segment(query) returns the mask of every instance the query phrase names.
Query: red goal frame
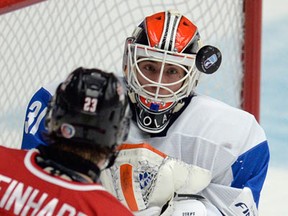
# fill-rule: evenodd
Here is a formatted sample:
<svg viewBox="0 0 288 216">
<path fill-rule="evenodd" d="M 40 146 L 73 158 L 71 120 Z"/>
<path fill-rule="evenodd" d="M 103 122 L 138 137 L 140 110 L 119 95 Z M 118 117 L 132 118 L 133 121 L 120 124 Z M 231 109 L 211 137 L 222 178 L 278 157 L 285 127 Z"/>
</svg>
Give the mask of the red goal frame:
<svg viewBox="0 0 288 216">
<path fill-rule="evenodd" d="M 260 116 L 260 91 L 261 69 L 261 56 L 262 22 L 262 0 L 252 0 L 254 1 L 245 0 L 244 3 L 245 23 L 244 32 L 244 40 L 250 43 L 244 43 L 243 46 L 244 77 L 243 81 L 242 96 L 243 101 L 242 106 L 243 109 L 253 114 L 259 122 Z"/>
<path fill-rule="evenodd" d="M 0 3 L 0 15 L 6 13 L 22 8 L 30 5 L 44 1 L 47 1 L 45 0 L 1 0 Z"/>
</svg>

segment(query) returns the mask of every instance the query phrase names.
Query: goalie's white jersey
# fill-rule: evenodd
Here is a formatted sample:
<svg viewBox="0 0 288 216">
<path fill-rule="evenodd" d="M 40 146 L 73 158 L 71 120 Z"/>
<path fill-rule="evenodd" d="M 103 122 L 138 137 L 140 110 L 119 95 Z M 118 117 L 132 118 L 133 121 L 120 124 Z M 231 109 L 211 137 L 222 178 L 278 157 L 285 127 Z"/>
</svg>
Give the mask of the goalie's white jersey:
<svg viewBox="0 0 288 216">
<path fill-rule="evenodd" d="M 149 134 L 141 132 L 133 121 L 127 143 L 149 143 L 155 148 L 168 155 L 179 159 L 189 164 L 197 165 L 212 172 L 212 179 L 211 183 L 201 194 L 216 206 L 220 211 L 226 215 L 252 215 L 256 215 L 260 193 L 266 176 L 269 159 L 269 150 L 265 134 L 263 130 L 252 115 L 244 111 L 232 107 L 219 101 L 206 96 L 197 95 L 192 98 L 190 103 L 168 130 L 166 135 L 162 137 L 150 137 Z"/>
<path fill-rule="evenodd" d="M 127 142 L 136 144 L 145 142 L 150 144 L 155 148 L 170 156 L 175 157 L 189 164 L 197 165 L 212 172 L 212 181 L 206 189 L 200 192 L 225 215 L 253 215 L 253 211 L 257 211 L 253 205 L 258 205 L 260 193 L 266 176 L 269 159 L 269 150 L 266 138 L 263 130 L 252 115 L 246 112 L 227 105 L 219 101 L 206 96 L 197 95 L 192 98 L 190 103 L 168 130 L 166 135 L 161 137 L 157 136 L 150 137 L 150 135 L 141 131 L 133 121 L 131 125 L 131 128 Z M 30 101 L 27 108 L 22 143 L 22 148 L 29 149 L 41 144 L 45 144 L 42 135 L 44 128 L 44 112 L 50 99 L 59 83 L 58 82 L 45 88 L 40 88 L 34 95 Z"/>
</svg>

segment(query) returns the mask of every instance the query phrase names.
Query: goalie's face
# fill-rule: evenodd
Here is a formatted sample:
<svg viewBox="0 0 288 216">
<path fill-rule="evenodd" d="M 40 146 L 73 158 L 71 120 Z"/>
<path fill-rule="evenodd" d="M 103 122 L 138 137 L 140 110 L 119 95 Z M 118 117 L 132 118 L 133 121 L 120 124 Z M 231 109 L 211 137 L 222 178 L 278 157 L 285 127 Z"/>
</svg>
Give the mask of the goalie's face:
<svg viewBox="0 0 288 216">
<path fill-rule="evenodd" d="M 172 104 L 176 103 L 183 98 L 188 97 L 191 93 L 199 76 L 198 72 L 195 68 L 195 54 L 184 54 L 151 47 L 139 44 L 128 44 L 127 47 L 128 66 L 125 70 L 125 75 L 130 89 L 136 94 L 148 100 L 153 103 L 164 104 L 168 103 Z"/>
<path fill-rule="evenodd" d="M 179 103 L 180 100 L 187 97 L 191 94 L 199 75 L 198 71 L 195 70 L 195 54 L 184 54 L 151 47 L 138 44 L 128 44 L 128 62 L 127 67 L 125 70 L 125 75 L 130 93 L 129 95 L 134 107 L 138 126 L 144 131 L 151 133 L 158 133 L 164 130 L 168 124 L 173 114 L 175 106 Z"/>
<path fill-rule="evenodd" d="M 165 96 L 177 91 L 181 88 L 185 74 L 184 69 L 176 65 L 170 64 L 165 64 L 161 62 L 151 60 L 147 60 L 141 61 L 140 58 L 138 65 L 138 70 L 136 71 L 138 80 L 143 89 L 151 95 L 156 95 L 156 94 Z"/>
</svg>

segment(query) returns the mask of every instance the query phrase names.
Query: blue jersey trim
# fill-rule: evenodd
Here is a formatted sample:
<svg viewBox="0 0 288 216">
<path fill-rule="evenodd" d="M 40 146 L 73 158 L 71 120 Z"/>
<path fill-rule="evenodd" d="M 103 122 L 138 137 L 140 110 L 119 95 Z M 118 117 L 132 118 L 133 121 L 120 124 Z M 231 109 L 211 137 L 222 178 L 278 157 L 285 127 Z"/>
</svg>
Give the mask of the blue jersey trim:
<svg viewBox="0 0 288 216">
<path fill-rule="evenodd" d="M 25 120 L 22 140 L 21 149 L 29 149 L 34 148 L 40 144 L 45 145 L 47 145 L 44 140 L 42 136 L 43 132 L 45 132 L 46 131 L 45 126 L 45 119 L 44 115 L 46 114 L 46 110 L 49 102 L 52 96 L 51 95 L 46 89 L 42 87 L 34 94 L 29 103 L 26 110 Z"/>
<path fill-rule="evenodd" d="M 259 199 L 261 190 L 267 174 L 268 166 L 270 158 L 268 143 L 266 140 L 243 154 L 239 156 L 236 162 L 232 165 L 233 179 L 234 179 L 231 184 L 232 187 L 239 188 L 249 187 L 251 189 L 255 201 L 258 208 Z"/>
</svg>

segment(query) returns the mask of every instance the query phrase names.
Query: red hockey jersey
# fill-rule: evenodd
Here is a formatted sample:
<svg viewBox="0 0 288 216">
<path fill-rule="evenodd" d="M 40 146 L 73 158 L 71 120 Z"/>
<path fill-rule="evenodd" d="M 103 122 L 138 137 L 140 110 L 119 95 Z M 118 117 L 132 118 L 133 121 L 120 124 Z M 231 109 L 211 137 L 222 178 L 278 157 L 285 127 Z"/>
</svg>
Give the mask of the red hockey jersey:
<svg viewBox="0 0 288 216">
<path fill-rule="evenodd" d="M 69 181 L 59 177 L 50 175 L 39 167 L 35 162 L 35 157 L 38 153 L 36 149 L 27 151 L 15 149 L 11 149 L 6 147 L 0 146 L 0 215 L 37 215 L 78 216 L 117 215 L 125 216 L 134 215 L 113 196 L 106 191 L 103 186 L 94 183 L 86 184 Z"/>
</svg>

